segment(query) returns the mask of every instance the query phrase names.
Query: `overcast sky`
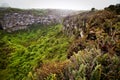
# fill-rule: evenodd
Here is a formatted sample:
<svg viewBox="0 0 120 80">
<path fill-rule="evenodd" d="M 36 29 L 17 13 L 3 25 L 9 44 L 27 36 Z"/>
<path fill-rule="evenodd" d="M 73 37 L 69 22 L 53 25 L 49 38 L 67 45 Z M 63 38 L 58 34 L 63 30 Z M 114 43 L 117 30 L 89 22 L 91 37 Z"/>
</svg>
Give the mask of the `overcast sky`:
<svg viewBox="0 0 120 80">
<path fill-rule="evenodd" d="M 92 8 L 93 7 L 97 9 L 103 9 L 105 7 L 109 6 L 111 4 L 115 4 L 120 3 L 120 0 L 0 0 L 0 5 L 5 6 L 9 5 L 10 7 L 23 8 L 47 8 L 62 9 L 67 9 L 82 10 L 87 10 Z"/>
</svg>

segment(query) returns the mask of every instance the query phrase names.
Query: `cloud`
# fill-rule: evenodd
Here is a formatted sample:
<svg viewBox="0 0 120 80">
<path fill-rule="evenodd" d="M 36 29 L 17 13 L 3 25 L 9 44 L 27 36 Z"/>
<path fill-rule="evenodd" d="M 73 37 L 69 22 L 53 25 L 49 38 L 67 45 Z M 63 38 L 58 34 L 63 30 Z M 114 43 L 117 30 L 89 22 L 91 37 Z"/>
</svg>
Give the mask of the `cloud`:
<svg viewBox="0 0 120 80">
<path fill-rule="evenodd" d="M 0 3 L 0 4 L 4 3 L 8 3 L 11 7 L 24 8 L 53 8 L 68 9 L 80 9 L 78 10 L 85 9 L 91 9 L 93 7 L 99 9 L 103 9 L 105 7 L 110 5 L 111 4 L 115 4 L 120 3 L 120 1 L 118 0 L 1 0 Z"/>
</svg>

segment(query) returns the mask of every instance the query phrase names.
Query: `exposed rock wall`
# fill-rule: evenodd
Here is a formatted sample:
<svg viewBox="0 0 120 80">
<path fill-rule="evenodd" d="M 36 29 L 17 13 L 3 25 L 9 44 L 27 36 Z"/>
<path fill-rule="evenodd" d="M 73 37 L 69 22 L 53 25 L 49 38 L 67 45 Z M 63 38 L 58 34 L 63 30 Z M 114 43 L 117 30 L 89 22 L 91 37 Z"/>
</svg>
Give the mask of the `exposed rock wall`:
<svg viewBox="0 0 120 80">
<path fill-rule="evenodd" d="M 1 29 L 2 27 L 4 31 L 5 30 L 9 32 L 16 31 L 16 30 L 25 29 L 29 26 L 33 24 L 40 24 L 47 25 L 59 23 L 61 21 L 57 18 L 55 18 L 57 17 L 53 15 L 41 16 L 36 16 L 32 14 L 28 13 L 30 14 L 24 13 L 6 13 L 3 18 L 4 19 L 0 21 L 1 25 Z"/>
</svg>

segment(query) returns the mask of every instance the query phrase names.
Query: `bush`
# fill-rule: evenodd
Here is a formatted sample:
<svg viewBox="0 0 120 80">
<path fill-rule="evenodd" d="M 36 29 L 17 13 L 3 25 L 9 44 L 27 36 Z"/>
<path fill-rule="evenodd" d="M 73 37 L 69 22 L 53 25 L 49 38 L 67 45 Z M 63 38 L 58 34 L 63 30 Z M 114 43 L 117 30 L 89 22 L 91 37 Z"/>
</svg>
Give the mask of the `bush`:
<svg viewBox="0 0 120 80">
<path fill-rule="evenodd" d="M 34 74 L 36 75 L 38 80 L 59 80 L 63 79 L 63 73 L 61 73 L 65 70 L 64 69 L 69 62 L 67 61 L 63 61 L 65 62 L 51 62 L 42 64 L 42 66 L 41 67 L 34 70 Z"/>
<path fill-rule="evenodd" d="M 36 67 L 37 68 L 39 69 L 42 65 L 45 66 L 48 64 L 44 64 L 43 63 L 47 61 L 49 62 L 52 61 L 62 61 L 66 59 L 66 54 L 69 42 L 69 38 L 62 33 L 61 32 L 61 25 L 45 26 L 44 27 L 40 25 L 31 25 L 33 26 L 28 29 L 30 30 L 22 30 L 11 33 L 10 34 L 8 33 L 1 32 L 0 36 L 1 35 L 3 37 L 0 37 L 1 38 L 0 45 L 1 43 L 0 48 L 1 55 L 0 58 L 0 71 L 5 73 L 0 73 L 0 76 L 6 76 L 8 77 L 3 77 L 2 80 L 6 79 L 11 80 L 18 79 L 16 80 L 24 79 L 26 80 L 28 76 L 26 75 L 29 75 L 30 80 L 31 78 L 31 74 L 32 72 L 33 75 L 33 71 Z M 51 66 L 51 68 L 56 68 L 54 64 L 54 62 Z M 58 71 L 62 68 L 57 66 L 59 68 L 55 70 Z M 44 74 L 44 71 L 42 71 L 43 73 L 41 74 Z M 50 74 L 51 73 L 47 74 L 50 75 Z M 57 64 L 56 62 L 55 64 Z M 50 66 L 50 63 L 49 64 Z M 62 63 L 61 64 L 62 66 Z M 53 70 L 54 72 L 54 69 Z"/>
<path fill-rule="evenodd" d="M 111 57 L 110 55 L 106 53 L 107 54 L 101 54 L 101 51 L 93 48 L 94 49 L 88 50 L 86 49 L 78 52 L 78 53 L 73 55 L 70 59 L 71 62 L 69 64 L 66 69 L 64 73 L 65 73 L 64 76 L 65 78 L 71 80 L 69 79 L 76 80 L 119 80 L 120 78 L 119 71 L 120 73 L 120 64 L 119 60 L 120 60 L 119 56 L 114 55 L 114 56 Z"/>
</svg>

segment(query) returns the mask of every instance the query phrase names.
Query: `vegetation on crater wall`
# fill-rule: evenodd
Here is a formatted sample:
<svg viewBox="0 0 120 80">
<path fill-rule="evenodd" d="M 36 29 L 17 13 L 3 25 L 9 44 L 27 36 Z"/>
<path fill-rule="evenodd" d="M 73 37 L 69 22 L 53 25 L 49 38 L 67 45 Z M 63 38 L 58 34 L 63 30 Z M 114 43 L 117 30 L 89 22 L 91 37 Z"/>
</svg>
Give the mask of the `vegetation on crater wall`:
<svg viewBox="0 0 120 80">
<path fill-rule="evenodd" d="M 3 80 L 17 80 L 15 79 L 19 80 L 24 79 L 26 80 L 26 78 L 29 72 L 33 70 L 35 67 L 39 67 L 40 66 L 44 63 L 47 62 L 61 61 L 66 59 L 66 53 L 68 46 L 70 42 L 70 39 L 68 38 L 63 34 L 62 33 L 61 29 L 61 25 L 47 26 L 33 25 L 34 28 L 30 28 L 26 30 L 17 31 L 12 33 L 8 33 L 4 32 L 1 31 L 1 40 L 0 45 L 1 43 L 0 50 L 1 54 L 0 59 L 0 71 L 1 69 L 0 78 Z"/>
<path fill-rule="evenodd" d="M 61 25 L 48 26 L 44 26 L 32 25 L 29 29 L 18 31 L 12 33 L 8 33 L 1 31 L 0 32 L 0 50 L 1 54 L 0 59 L 0 76 L 1 80 L 22 80 L 20 79 L 27 80 L 119 80 L 120 78 L 120 25 L 120 20 L 119 15 L 116 14 L 105 10 L 102 11 L 94 11 L 89 14 L 93 16 L 88 17 L 90 21 L 88 21 L 86 29 L 86 31 L 83 37 L 78 37 L 80 32 L 76 30 L 72 32 L 77 31 L 74 36 L 70 37 L 67 36 L 62 33 L 66 31 L 61 31 Z M 73 17 L 69 22 L 73 20 L 75 24 L 79 23 L 78 27 L 83 24 L 80 17 L 84 17 L 83 14 L 78 16 L 78 15 Z M 74 29 L 69 29 L 72 30 Z M 67 31 L 70 32 L 72 31 Z M 66 58 L 68 57 L 69 59 Z"/>
</svg>

